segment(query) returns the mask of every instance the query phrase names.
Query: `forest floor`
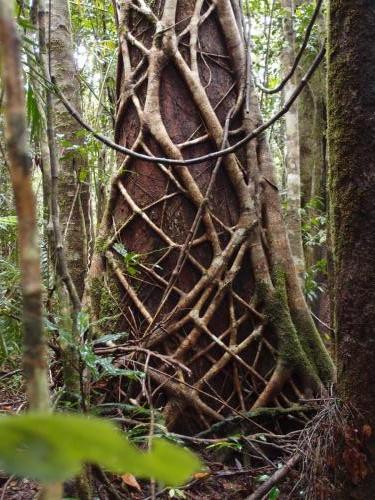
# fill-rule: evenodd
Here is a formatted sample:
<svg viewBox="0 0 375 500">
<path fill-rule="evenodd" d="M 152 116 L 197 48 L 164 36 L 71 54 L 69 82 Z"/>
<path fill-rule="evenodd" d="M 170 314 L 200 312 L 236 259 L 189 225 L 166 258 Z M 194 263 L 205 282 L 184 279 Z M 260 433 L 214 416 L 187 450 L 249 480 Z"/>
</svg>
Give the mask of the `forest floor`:
<svg viewBox="0 0 375 500">
<path fill-rule="evenodd" d="M 288 453 L 282 454 L 278 457 L 269 458 L 265 456 L 265 460 L 259 461 L 259 454 L 264 456 L 262 450 L 258 448 L 258 456 L 254 459 L 248 448 L 242 449 L 237 443 L 233 443 L 234 449 L 229 446 L 218 447 L 211 450 L 209 446 L 193 447 L 194 451 L 200 455 L 204 466 L 203 470 L 195 474 L 189 483 L 183 487 L 177 488 L 160 488 L 156 485 L 152 485 L 149 481 L 137 481 L 132 475 L 116 476 L 105 474 L 99 470 L 93 470 L 95 499 L 102 500 L 122 499 L 137 500 L 167 499 L 216 500 L 240 500 L 245 499 L 264 481 L 288 459 Z M 16 370 L 0 374 L 0 415 L 17 414 L 25 409 L 26 401 L 20 370 Z M 6 475 L 0 471 L 0 500 L 29 500 L 37 498 L 39 488 L 35 482 L 28 480 Z M 289 494 L 299 476 L 298 472 L 292 470 L 288 477 L 282 484 L 273 488 L 267 498 L 271 500 L 280 500 L 300 497 L 294 493 L 292 497 Z M 65 484 L 64 499 L 74 499 L 74 485 L 72 481 Z"/>
<path fill-rule="evenodd" d="M 242 500 L 247 498 L 254 490 L 258 484 L 250 471 L 236 471 L 217 465 L 216 470 L 212 470 L 205 478 L 194 479 L 185 487 L 174 490 L 169 489 L 157 490 L 154 498 L 164 500 L 175 498 L 194 500 Z M 115 493 L 108 490 L 108 487 L 96 481 L 97 494 L 93 497 L 102 500 L 122 499 L 137 500 L 153 500 L 149 483 L 139 482 L 140 491 L 136 488 L 127 487 L 118 479 L 113 479 L 111 483 Z M 0 478 L 0 500 L 31 500 L 36 498 L 39 488 L 33 481 L 4 476 Z M 290 497 L 289 493 L 291 488 L 288 480 L 281 488 L 277 488 L 277 493 L 267 498 L 273 499 L 284 500 L 297 497 Z M 65 498 L 72 498 L 71 485 L 67 486 Z"/>
</svg>

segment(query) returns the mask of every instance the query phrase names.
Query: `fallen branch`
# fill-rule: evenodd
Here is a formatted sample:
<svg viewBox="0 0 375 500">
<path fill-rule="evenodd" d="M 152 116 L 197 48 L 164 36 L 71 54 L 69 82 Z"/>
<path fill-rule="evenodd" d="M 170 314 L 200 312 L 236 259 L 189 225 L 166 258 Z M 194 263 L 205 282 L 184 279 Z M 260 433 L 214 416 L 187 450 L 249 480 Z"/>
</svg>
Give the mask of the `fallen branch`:
<svg viewBox="0 0 375 500">
<path fill-rule="evenodd" d="M 258 488 L 249 496 L 245 500 L 261 500 L 272 488 L 275 485 L 283 479 L 299 461 L 302 456 L 300 453 L 297 453 L 288 460 L 283 467 L 279 469 L 271 476 Z"/>
</svg>

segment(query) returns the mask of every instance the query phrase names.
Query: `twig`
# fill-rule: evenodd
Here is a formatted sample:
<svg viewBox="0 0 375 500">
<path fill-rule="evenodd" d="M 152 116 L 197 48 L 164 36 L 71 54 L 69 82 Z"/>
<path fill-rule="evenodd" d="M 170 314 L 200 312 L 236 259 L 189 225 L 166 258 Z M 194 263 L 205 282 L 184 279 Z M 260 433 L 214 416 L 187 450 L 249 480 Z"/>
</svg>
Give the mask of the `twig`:
<svg viewBox="0 0 375 500">
<path fill-rule="evenodd" d="M 4 500 L 5 499 L 5 495 L 8 487 L 10 483 L 14 478 L 16 476 L 12 475 L 7 479 L 7 480 L 4 485 L 2 490 L 2 494 L 1 495 L 0 500 Z"/>
<path fill-rule="evenodd" d="M 318 0 L 317 4 L 308 26 L 305 32 L 304 39 L 299 51 L 289 72 L 280 83 L 280 84 L 273 88 L 272 89 L 264 87 L 262 84 L 256 83 L 257 87 L 264 93 L 271 95 L 279 92 L 283 89 L 287 82 L 291 79 L 294 74 L 296 70 L 309 41 L 312 29 L 319 14 L 322 3 L 323 0 Z"/>
<path fill-rule="evenodd" d="M 301 454 L 297 453 L 288 460 L 283 467 L 279 469 L 258 488 L 249 496 L 245 500 L 261 500 L 272 488 L 276 484 L 280 481 L 286 476 L 287 476 L 291 469 L 298 463 L 301 458 Z"/>
<path fill-rule="evenodd" d="M 11 371 L 4 374 L 0 376 L 0 380 L 2 380 L 9 377 L 13 377 L 12 376 L 17 374 L 21 372 L 23 370 L 19 369 L 17 369 L 12 371 Z"/>
</svg>

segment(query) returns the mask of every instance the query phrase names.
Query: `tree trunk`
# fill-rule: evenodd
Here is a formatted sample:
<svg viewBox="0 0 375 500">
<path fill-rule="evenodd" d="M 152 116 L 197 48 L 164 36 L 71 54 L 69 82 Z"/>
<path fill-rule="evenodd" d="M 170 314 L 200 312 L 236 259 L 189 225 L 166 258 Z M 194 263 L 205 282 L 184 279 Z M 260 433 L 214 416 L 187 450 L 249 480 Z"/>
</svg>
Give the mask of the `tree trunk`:
<svg viewBox="0 0 375 500">
<path fill-rule="evenodd" d="M 350 403 L 362 417 L 347 422 L 345 445 L 341 458 L 347 468 L 341 477 L 342 483 L 337 485 L 336 498 L 353 498 L 362 499 L 375 497 L 375 372 L 373 368 L 375 334 L 374 330 L 375 318 L 375 233 L 373 229 L 375 222 L 375 92 L 373 83 L 375 78 L 375 47 L 373 40 L 375 25 L 375 3 L 369 0 L 342 1 L 332 0 L 330 4 L 329 36 L 328 97 L 328 138 L 335 263 L 335 315 L 338 344 L 338 368 L 339 394 L 344 401 Z M 357 437 L 357 444 L 348 442 L 347 436 L 350 432 Z"/>
<path fill-rule="evenodd" d="M 32 163 L 28 148 L 27 126 L 26 122 L 24 85 L 22 74 L 20 43 L 10 7 L 6 2 L 0 1 L 0 75 L 4 88 L 6 101 L 4 117 L 7 154 L 9 159 L 9 169 L 13 189 L 18 221 L 18 238 L 23 307 L 24 347 L 23 366 L 26 383 L 27 399 L 30 411 L 45 412 L 50 410 L 47 352 L 47 345 L 43 334 L 42 317 L 42 287 L 35 197 L 32 189 L 31 170 Z M 53 483 L 42 488 L 41 495 L 45 500 L 57 500 L 62 495 L 62 483 Z"/>
<path fill-rule="evenodd" d="M 45 162 L 49 164 L 51 179 L 50 206 L 53 231 L 53 239 L 55 255 L 56 275 L 56 283 L 59 307 L 62 307 L 58 315 L 60 322 L 71 326 L 68 330 L 77 345 L 80 341 L 77 326 L 77 317 L 81 307 L 79 295 L 68 266 L 68 261 L 60 217 L 59 188 L 58 175 L 61 169 L 58 161 L 56 141 L 56 133 L 54 121 L 56 115 L 51 91 L 47 88 L 45 92 L 46 134 L 48 145 L 44 152 L 49 155 Z M 76 345 L 66 345 L 66 340 L 60 338 L 64 361 L 64 381 L 68 393 L 75 394 L 75 400 L 79 395 L 79 359 Z M 39 55 L 42 72 L 46 81 L 50 81 L 46 41 L 47 27 L 47 14 L 45 0 L 38 0 Z M 71 321 L 64 317 L 70 309 Z"/>
<path fill-rule="evenodd" d="M 82 296 L 87 268 L 88 256 L 88 244 L 90 237 L 89 196 L 89 170 L 80 127 L 57 99 L 54 104 L 55 115 L 55 131 L 60 137 L 58 199 L 64 242 L 66 258 L 70 274 L 80 297 Z M 50 76 L 55 78 L 57 84 L 66 97 L 79 112 L 81 110 L 80 93 L 80 81 L 74 57 L 69 5 L 67 0 L 52 0 L 51 5 L 51 27 L 49 36 Z"/>
<path fill-rule="evenodd" d="M 326 179 L 327 175 L 326 162 L 326 79 L 326 74 L 325 67 L 321 66 L 316 70 L 307 87 L 300 96 L 298 109 L 299 121 L 301 180 L 301 198 L 302 206 L 304 206 L 313 198 L 320 197 L 325 203 L 326 195 Z M 303 66 L 305 71 L 311 62 L 311 57 Z"/>
<path fill-rule="evenodd" d="M 294 103 L 285 117 L 285 146 L 286 178 L 287 203 L 286 214 L 286 222 L 291 249 L 297 271 L 302 280 L 305 267 L 301 228 L 301 187 L 300 164 L 300 146 L 299 133 L 298 104 Z M 295 38 L 293 18 L 294 12 L 294 0 L 281 0 L 281 5 L 284 10 L 283 29 L 284 39 L 284 47 L 281 53 L 281 60 L 284 76 L 288 75 L 293 65 L 295 58 Z M 296 89 L 296 74 L 289 79 L 284 88 L 284 99 L 286 102 Z"/>
<path fill-rule="evenodd" d="M 301 189 L 301 203 L 304 215 L 302 222 L 308 222 L 308 230 L 312 236 L 319 230 L 324 228 L 323 223 L 315 226 L 311 223 L 314 218 L 327 216 L 329 210 L 328 206 L 329 202 L 327 182 L 328 172 L 326 138 L 327 119 L 326 114 L 326 65 L 322 64 L 317 69 L 299 98 L 298 107 Z M 331 251 L 329 243 L 325 241 L 320 242 L 316 241 L 314 245 L 304 244 L 305 267 L 306 272 L 311 274 L 318 287 L 324 287 L 324 292 L 317 292 L 317 297 L 309 302 L 314 313 L 325 323 L 331 324 L 331 306 L 328 293 L 325 289 L 330 289 L 327 279 L 327 274 L 313 267 L 319 262 L 327 261 L 326 267 L 329 267 L 331 260 Z M 319 50 L 319 46 L 306 50 L 305 58 L 301 64 L 302 70 L 298 73 L 301 79 Z M 318 40 L 321 44 L 326 36 L 326 29 L 324 17 L 321 13 L 317 20 Z M 327 334 L 330 332 L 320 323 L 318 328 Z M 311 0 L 301 3 L 312 4 Z"/>
<path fill-rule="evenodd" d="M 0 2 L 0 41 L 1 45 L 0 60 L 1 75 L 5 93 L 5 111 L 4 116 L 6 145 L 9 162 L 9 170 L 12 183 L 18 221 L 18 234 L 19 256 L 22 284 L 24 339 L 25 350 L 24 355 L 24 371 L 27 384 L 28 402 L 32 410 L 45 411 L 49 409 L 49 394 L 47 368 L 46 345 L 43 334 L 42 321 L 42 288 L 35 198 L 33 193 L 31 176 L 32 164 L 28 148 L 25 109 L 25 100 L 21 64 L 20 42 L 12 16 L 10 7 Z"/>
<path fill-rule="evenodd" d="M 293 262 L 283 221 L 267 140 L 264 134 L 236 153 L 229 154 L 216 162 L 208 161 L 190 167 L 153 164 L 119 155 L 119 168 L 111 183 L 111 190 L 90 273 L 91 305 L 97 317 L 121 312 L 120 327 L 131 334 L 127 349 L 136 351 L 128 359 L 120 358 L 122 363 L 143 367 L 151 381 L 152 396 L 146 385 L 128 387 L 128 396 L 164 407 L 168 427 L 193 431 L 221 420 L 233 412 L 270 405 L 284 405 L 310 388 L 316 389 L 333 376 L 332 364 L 310 317 Z M 138 151 L 177 159 L 188 158 L 212 151 L 237 140 L 262 122 L 251 76 L 241 19 L 242 13 L 227 0 L 219 0 L 207 6 L 202 0 L 179 1 L 167 0 L 163 3 L 153 2 L 152 9 L 140 0 L 136 6 L 123 1 L 117 7 L 120 46 L 116 140 Z"/>
</svg>

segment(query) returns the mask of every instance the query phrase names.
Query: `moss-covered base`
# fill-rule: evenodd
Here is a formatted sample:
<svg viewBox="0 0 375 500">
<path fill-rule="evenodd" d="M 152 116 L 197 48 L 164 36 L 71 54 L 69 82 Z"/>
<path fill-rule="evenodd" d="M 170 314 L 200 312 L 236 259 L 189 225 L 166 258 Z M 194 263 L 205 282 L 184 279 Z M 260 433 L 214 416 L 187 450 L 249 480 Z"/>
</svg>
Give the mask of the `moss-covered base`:
<svg viewBox="0 0 375 500">
<path fill-rule="evenodd" d="M 264 283 L 260 283 L 257 288 L 257 293 L 264 305 L 265 311 L 270 323 L 277 335 L 280 360 L 285 366 L 299 373 L 303 379 L 308 381 L 309 385 L 314 389 L 319 388 L 327 379 L 321 376 L 326 373 L 321 367 L 325 367 L 325 350 L 323 345 L 321 349 L 314 342 L 308 342 L 308 335 L 305 333 L 311 331 L 311 325 L 307 324 L 308 328 L 304 328 L 305 325 L 301 318 L 296 323 L 294 315 L 292 319 L 292 317 L 288 302 L 285 271 L 278 269 L 273 273 L 273 277 L 274 289 Z"/>
</svg>

